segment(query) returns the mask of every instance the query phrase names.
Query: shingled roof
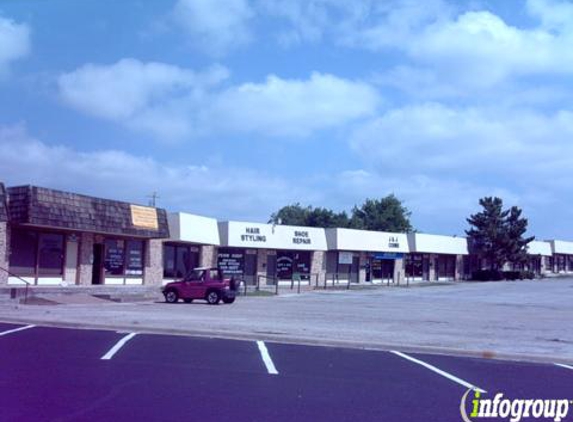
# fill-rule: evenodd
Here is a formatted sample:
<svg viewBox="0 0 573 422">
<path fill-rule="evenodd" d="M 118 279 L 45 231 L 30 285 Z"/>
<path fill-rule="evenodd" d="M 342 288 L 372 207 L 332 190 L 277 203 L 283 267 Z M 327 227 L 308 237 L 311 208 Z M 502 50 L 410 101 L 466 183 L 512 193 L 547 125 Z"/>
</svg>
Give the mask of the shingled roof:
<svg viewBox="0 0 573 422">
<path fill-rule="evenodd" d="M 132 219 L 132 204 L 123 202 L 93 197 L 34 186 L 8 187 L 10 222 L 14 224 L 22 224 L 117 235 L 153 238 L 168 238 L 169 234 L 166 211 L 162 209 L 155 209 L 157 214 L 157 229 L 134 226 Z"/>
</svg>

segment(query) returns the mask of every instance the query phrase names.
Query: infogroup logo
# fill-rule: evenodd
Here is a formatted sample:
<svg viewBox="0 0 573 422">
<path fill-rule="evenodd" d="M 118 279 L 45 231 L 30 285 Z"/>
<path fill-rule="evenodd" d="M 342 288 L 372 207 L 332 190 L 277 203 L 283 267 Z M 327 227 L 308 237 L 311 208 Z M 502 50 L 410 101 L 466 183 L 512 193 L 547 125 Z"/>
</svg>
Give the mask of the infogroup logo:
<svg viewBox="0 0 573 422">
<path fill-rule="evenodd" d="M 524 418 L 528 419 L 551 420 L 555 422 L 559 422 L 566 418 L 573 400 L 567 399 L 514 399 L 504 398 L 504 393 L 498 393 L 493 396 L 493 399 L 481 397 L 485 393 L 472 389 L 466 391 L 461 400 L 460 409 L 461 416 L 464 422 L 474 422 L 481 419 L 494 418 L 497 420 L 502 420 L 506 419 L 511 422 L 519 422 Z M 468 396 L 473 391 L 474 397 L 469 408 L 471 410 L 468 416 Z"/>
</svg>

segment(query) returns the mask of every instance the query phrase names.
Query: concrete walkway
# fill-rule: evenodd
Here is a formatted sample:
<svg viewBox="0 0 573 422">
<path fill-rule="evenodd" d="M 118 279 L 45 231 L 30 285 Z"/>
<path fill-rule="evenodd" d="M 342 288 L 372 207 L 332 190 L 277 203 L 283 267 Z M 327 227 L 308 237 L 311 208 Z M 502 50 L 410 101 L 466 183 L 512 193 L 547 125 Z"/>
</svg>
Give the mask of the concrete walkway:
<svg viewBox="0 0 573 422">
<path fill-rule="evenodd" d="M 573 330 L 570 325 L 573 320 L 573 279 L 484 283 L 465 283 L 435 287 L 388 288 L 360 291 L 322 291 L 266 297 L 241 297 L 232 305 L 211 306 L 201 303 L 170 305 L 158 302 L 66 304 L 46 306 L 0 304 L 0 321 L 133 331 L 261 340 L 381 349 L 394 349 L 552 362 L 573 363 Z"/>
</svg>

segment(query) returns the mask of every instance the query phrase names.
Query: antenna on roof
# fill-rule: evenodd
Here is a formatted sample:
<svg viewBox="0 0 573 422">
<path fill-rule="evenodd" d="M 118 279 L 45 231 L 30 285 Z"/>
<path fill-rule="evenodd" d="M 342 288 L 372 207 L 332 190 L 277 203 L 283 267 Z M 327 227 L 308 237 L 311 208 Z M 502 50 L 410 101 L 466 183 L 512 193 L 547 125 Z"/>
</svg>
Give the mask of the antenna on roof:
<svg viewBox="0 0 573 422">
<path fill-rule="evenodd" d="M 150 193 L 152 194 L 145 197 L 150 198 L 148 202 L 149 206 L 154 207 L 156 207 L 156 200 L 160 198 L 160 197 L 157 192 L 153 191 L 155 192 Z"/>
</svg>

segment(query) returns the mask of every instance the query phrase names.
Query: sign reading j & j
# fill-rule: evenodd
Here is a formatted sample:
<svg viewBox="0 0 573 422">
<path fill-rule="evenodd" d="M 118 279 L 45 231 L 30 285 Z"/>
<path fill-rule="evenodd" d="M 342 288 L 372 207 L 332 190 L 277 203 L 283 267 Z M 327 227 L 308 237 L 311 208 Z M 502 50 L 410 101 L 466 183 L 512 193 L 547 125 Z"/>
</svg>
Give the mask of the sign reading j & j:
<svg viewBox="0 0 573 422">
<path fill-rule="evenodd" d="M 148 207 L 135 205 L 131 204 L 131 214 L 132 224 L 137 227 L 149 229 L 158 230 L 158 223 L 157 212 L 155 208 Z"/>
</svg>

